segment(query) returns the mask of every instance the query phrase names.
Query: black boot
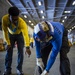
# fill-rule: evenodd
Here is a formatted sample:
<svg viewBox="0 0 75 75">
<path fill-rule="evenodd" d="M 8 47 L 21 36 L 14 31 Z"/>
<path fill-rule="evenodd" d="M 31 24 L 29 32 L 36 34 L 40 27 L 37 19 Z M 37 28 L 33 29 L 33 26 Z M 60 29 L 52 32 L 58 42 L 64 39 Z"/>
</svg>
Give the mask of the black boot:
<svg viewBox="0 0 75 75">
<path fill-rule="evenodd" d="M 9 71 L 5 70 L 3 74 L 4 75 L 11 75 L 11 71 Z"/>
</svg>

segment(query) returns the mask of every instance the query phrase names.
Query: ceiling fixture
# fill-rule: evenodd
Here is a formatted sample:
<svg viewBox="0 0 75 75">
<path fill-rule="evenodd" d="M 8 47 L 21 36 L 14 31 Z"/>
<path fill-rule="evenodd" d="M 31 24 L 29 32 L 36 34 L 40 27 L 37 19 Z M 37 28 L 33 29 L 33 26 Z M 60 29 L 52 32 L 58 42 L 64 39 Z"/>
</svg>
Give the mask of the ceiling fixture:
<svg viewBox="0 0 75 75">
<path fill-rule="evenodd" d="M 64 20 L 61 21 L 64 22 Z"/>
<path fill-rule="evenodd" d="M 72 29 L 69 30 L 72 31 Z"/>
<path fill-rule="evenodd" d="M 25 18 L 28 18 L 26 17 L 28 16 L 24 15 Z"/>
<path fill-rule="evenodd" d="M 31 23 L 31 20 L 29 20 L 29 23 Z"/>
<path fill-rule="evenodd" d="M 31 23 L 32 26 L 35 24 Z"/>
<path fill-rule="evenodd" d="M 74 29 L 74 27 L 71 28 Z"/>
<path fill-rule="evenodd" d="M 64 11 L 64 13 L 70 13 L 72 11 Z"/>
<path fill-rule="evenodd" d="M 46 17 L 42 16 L 42 20 L 43 19 Z"/>
<path fill-rule="evenodd" d="M 40 13 L 43 13 L 43 10 L 41 10 Z"/>
<path fill-rule="evenodd" d="M 72 30 L 70 29 L 68 30 L 69 34 Z"/>
<path fill-rule="evenodd" d="M 73 1 L 72 5 L 75 5 L 75 1 Z"/>
<path fill-rule="evenodd" d="M 63 17 L 66 19 L 67 17 L 68 16 Z"/>
<path fill-rule="evenodd" d="M 14 6 L 8 1 L 10 0 L 6 0 L 10 6 Z"/>
<path fill-rule="evenodd" d="M 39 7 L 40 6 L 42 5 L 40 0 L 38 3 Z"/>
</svg>

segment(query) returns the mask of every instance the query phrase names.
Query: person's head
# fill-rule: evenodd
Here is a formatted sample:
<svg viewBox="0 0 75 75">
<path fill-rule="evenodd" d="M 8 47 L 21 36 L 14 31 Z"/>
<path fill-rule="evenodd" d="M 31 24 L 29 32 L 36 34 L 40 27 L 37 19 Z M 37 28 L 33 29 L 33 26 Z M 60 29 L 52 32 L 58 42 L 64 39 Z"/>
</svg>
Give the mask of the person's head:
<svg viewBox="0 0 75 75">
<path fill-rule="evenodd" d="M 15 7 L 11 7 L 8 9 L 8 13 L 10 17 L 10 21 L 14 23 L 16 23 L 18 20 L 19 13 L 19 9 L 18 8 L 14 6 Z"/>
<path fill-rule="evenodd" d="M 35 38 L 38 39 L 40 40 L 38 41 L 44 41 L 48 40 L 51 36 L 50 33 L 51 29 L 47 22 L 45 21 L 43 21 L 39 23 L 34 27 L 34 33 L 36 34 Z"/>
</svg>

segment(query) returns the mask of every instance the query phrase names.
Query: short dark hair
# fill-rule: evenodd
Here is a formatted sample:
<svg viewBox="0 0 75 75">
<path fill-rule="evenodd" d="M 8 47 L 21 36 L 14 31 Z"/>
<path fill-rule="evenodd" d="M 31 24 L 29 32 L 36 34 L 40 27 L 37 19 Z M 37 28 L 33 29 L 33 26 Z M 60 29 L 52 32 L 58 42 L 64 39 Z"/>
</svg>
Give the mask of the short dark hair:
<svg viewBox="0 0 75 75">
<path fill-rule="evenodd" d="M 8 10 L 8 14 L 12 16 L 18 16 L 19 14 L 19 9 L 17 7 L 13 6 L 14 7 L 10 7 Z"/>
</svg>

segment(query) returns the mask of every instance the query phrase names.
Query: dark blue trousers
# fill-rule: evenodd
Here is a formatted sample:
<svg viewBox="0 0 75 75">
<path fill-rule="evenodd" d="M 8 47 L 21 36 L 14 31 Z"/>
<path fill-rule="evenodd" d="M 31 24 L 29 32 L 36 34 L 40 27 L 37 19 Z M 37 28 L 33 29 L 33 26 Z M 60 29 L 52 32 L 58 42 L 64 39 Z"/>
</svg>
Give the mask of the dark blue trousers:
<svg viewBox="0 0 75 75">
<path fill-rule="evenodd" d="M 12 60 L 13 52 L 13 48 L 15 44 L 16 41 L 17 43 L 18 53 L 18 57 L 17 64 L 18 62 L 17 67 L 18 70 L 22 70 L 23 58 L 23 52 L 24 44 L 24 40 L 22 34 L 22 33 L 18 34 L 14 34 L 14 35 L 9 34 L 10 41 L 11 45 L 11 48 L 7 50 L 7 52 L 5 58 L 5 66 L 6 70 L 12 71 L 11 70 Z"/>
</svg>

